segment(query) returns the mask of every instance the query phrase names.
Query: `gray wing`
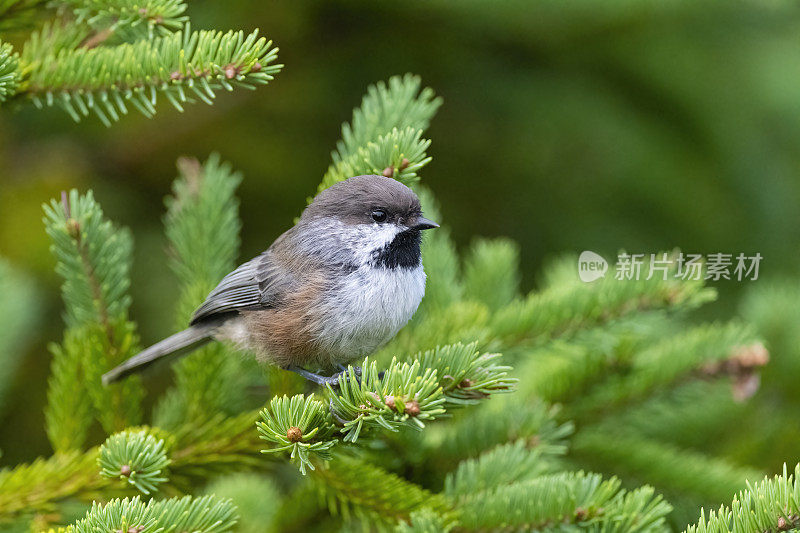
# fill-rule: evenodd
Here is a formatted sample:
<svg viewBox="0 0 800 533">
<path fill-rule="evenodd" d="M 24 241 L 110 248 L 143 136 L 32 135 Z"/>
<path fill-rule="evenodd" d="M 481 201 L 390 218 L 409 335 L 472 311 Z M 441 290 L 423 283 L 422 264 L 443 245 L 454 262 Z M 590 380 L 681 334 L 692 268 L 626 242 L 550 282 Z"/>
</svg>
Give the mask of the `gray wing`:
<svg viewBox="0 0 800 533">
<path fill-rule="evenodd" d="M 262 309 L 271 307 L 281 296 L 292 281 L 275 259 L 272 252 L 268 250 L 259 256 L 243 264 L 223 278 L 216 288 L 209 294 L 205 301 L 195 312 L 190 323 L 195 324 L 209 317 L 226 313 L 248 309 Z"/>
</svg>

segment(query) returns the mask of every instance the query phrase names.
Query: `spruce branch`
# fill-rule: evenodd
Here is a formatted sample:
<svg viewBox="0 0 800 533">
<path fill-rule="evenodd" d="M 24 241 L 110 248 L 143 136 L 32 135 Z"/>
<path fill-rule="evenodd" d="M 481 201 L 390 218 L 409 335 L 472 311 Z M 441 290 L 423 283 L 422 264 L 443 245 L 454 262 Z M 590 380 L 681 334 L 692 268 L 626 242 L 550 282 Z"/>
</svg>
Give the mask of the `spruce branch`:
<svg viewBox="0 0 800 533">
<path fill-rule="evenodd" d="M 47 403 L 45 410 L 46 431 L 52 447 L 57 452 L 82 449 L 90 426 L 93 420 L 93 403 L 88 391 L 89 386 L 85 370 L 87 336 L 83 328 L 67 329 L 61 344 L 52 343 L 49 347 L 52 355 L 51 374 L 48 380 Z"/>
<path fill-rule="evenodd" d="M 40 29 L 33 31 L 22 49 L 20 61 L 23 67 L 23 79 L 29 73 L 42 67 L 42 63 L 45 58 L 76 49 L 90 37 L 90 32 L 85 26 L 73 24 L 60 19 L 45 21 Z"/>
<path fill-rule="evenodd" d="M 107 325 L 91 324 L 77 329 L 77 337 L 81 339 L 83 355 L 81 365 L 84 377 L 86 390 L 94 406 L 95 416 L 107 432 L 118 431 L 132 424 L 138 424 L 142 417 L 141 404 L 144 394 L 141 388 L 141 381 L 138 377 L 110 387 L 103 386 L 101 376 L 120 361 L 138 352 L 139 338 L 135 330 L 135 324 L 128 320 L 111 320 Z"/>
<path fill-rule="evenodd" d="M 581 395 L 593 385 L 607 377 L 628 356 L 629 346 L 632 341 L 626 336 L 610 339 L 606 329 L 602 327 L 583 332 L 579 340 L 556 339 L 532 350 L 526 350 L 517 367 L 517 374 L 520 378 L 519 393 L 527 397 L 536 397 L 551 402 L 568 402 Z"/>
<path fill-rule="evenodd" d="M 603 324 L 632 312 L 667 308 L 677 310 L 692 309 L 715 298 L 716 294 L 713 289 L 705 287 L 702 280 L 676 280 L 670 275 L 665 279 L 655 276 L 650 279 L 620 281 L 609 277 L 587 285 L 576 280 L 574 263 L 566 261 L 558 266 L 559 270 L 570 270 L 570 274 L 554 273 L 549 274 L 562 280 L 568 277 L 574 281 L 546 288 L 542 291 L 532 293 L 523 300 L 514 302 L 495 313 L 490 326 L 493 335 L 506 345 L 534 341 L 538 343 L 581 329 Z"/>
<path fill-rule="evenodd" d="M 430 161 L 424 154 L 430 142 L 420 138 L 441 103 L 441 99 L 434 97 L 433 91 L 428 88 L 420 90 L 421 82 L 419 77 L 408 74 L 402 77 L 394 75 L 387 83 L 381 82 L 368 88 L 360 107 L 354 110 L 351 122 L 342 125 L 342 137 L 332 155 L 332 161 L 317 191 L 321 191 L 335 183 L 354 175 L 369 173 L 382 174 L 399 179 L 408 185 L 418 182 L 416 171 Z"/>
<path fill-rule="evenodd" d="M 78 24 L 87 24 L 94 29 L 118 35 L 124 40 L 131 41 L 138 39 L 153 39 L 156 35 L 163 36 L 181 29 L 188 18 L 185 14 L 187 4 L 182 0 L 58 0 L 59 3 L 72 9 Z"/>
<path fill-rule="evenodd" d="M 800 475 L 800 464 L 795 467 L 793 474 L 788 473 L 785 462 L 782 474 L 772 478 L 766 477 L 761 482 L 747 485 L 747 489 L 739 492 L 734 498 L 730 506 L 721 506 L 717 512 L 712 510 L 707 513 L 703 509 L 696 525 L 690 525 L 684 533 L 740 533 L 794 531 L 800 528 L 800 487 L 797 482 Z"/>
<path fill-rule="evenodd" d="M 438 513 L 429 508 L 421 508 L 423 509 L 411 512 L 409 521 L 400 520 L 393 531 L 396 533 L 429 533 L 433 532 L 444 533 L 448 533 L 455 527 L 454 523 Z"/>
<path fill-rule="evenodd" d="M 332 513 L 341 515 L 345 522 L 360 520 L 373 525 L 394 526 L 398 520 L 407 521 L 412 513 L 426 508 L 443 516 L 446 524 L 452 523 L 454 518 L 452 508 L 443 496 L 432 493 L 398 476 L 368 462 L 343 454 L 337 454 L 334 460 L 315 470 L 309 476 L 323 502 L 327 502 L 329 508 Z"/>
<path fill-rule="evenodd" d="M 71 498 L 87 501 L 129 495 L 131 490 L 109 478 L 97 474 L 97 468 L 100 452 L 99 446 L 82 453 L 75 451 L 59 453 L 45 459 L 38 459 L 31 463 L 18 465 L 11 469 L 0 470 L 0 524 L 15 519 L 25 512 L 52 512 L 57 504 Z M 259 441 L 253 429 L 257 416 L 257 412 L 246 412 L 233 417 L 216 416 L 203 423 L 187 423 L 172 435 L 151 428 L 150 433 L 170 444 L 170 477 L 161 486 L 164 490 L 190 492 L 213 475 L 262 466 Z"/>
<path fill-rule="evenodd" d="M 762 474 L 755 469 L 738 466 L 729 461 L 698 452 L 685 449 L 604 424 L 582 428 L 573 439 L 570 455 L 582 465 L 594 468 L 603 467 L 633 480 L 646 479 L 664 493 L 690 497 L 691 501 L 717 502 L 744 486 L 748 480 L 758 479 Z"/>
<path fill-rule="evenodd" d="M 19 69 L 19 58 L 10 44 L 0 42 L 0 105 L 16 93 L 20 74 Z"/>
<path fill-rule="evenodd" d="M 308 398 L 301 394 L 291 397 L 274 397 L 270 402 L 269 408 L 265 408 L 259 413 L 262 420 L 256 423 L 261 438 L 277 446 L 262 450 L 262 453 L 277 453 L 290 450 L 290 458 L 298 463 L 301 472 L 304 476 L 307 469 L 315 470 L 310 454 L 314 454 L 322 459 L 331 459 L 330 449 L 336 444 L 336 440 L 331 438 L 334 432 L 326 405 L 321 401 Z"/>
<path fill-rule="evenodd" d="M 439 378 L 447 404 L 454 405 L 474 404 L 492 394 L 512 392 L 517 380 L 507 376 L 512 367 L 497 364 L 496 360 L 501 354 L 481 353 L 477 348 L 477 342 L 464 345 L 460 343 L 437 347 L 417 355 L 413 359 L 418 360 L 421 367 L 435 369 Z"/>
<path fill-rule="evenodd" d="M 363 432 L 378 430 L 398 431 L 403 426 L 422 429 L 427 421 L 432 421 L 445 413 L 444 405 L 461 405 L 474 403 L 495 393 L 510 392 L 514 380 L 507 377 L 509 368 L 495 364 L 494 359 L 499 355 L 480 353 L 474 343 L 469 345 L 458 344 L 435 348 L 403 362 L 394 358 L 385 371 L 379 371 L 376 360 L 365 358 L 358 370 L 351 366 L 339 376 L 337 387 L 327 385 L 327 403 L 300 395 L 272 399 L 269 409 L 261 411 L 262 422 L 257 423 L 261 438 L 276 445 L 263 453 L 272 453 L 291 450 L 291 458 L 298 460 L 302 474 L 315 467 L 310 458 L 312 454 L 326 460 L 331 457 L 330 451 L 337 441 L 335 434 L 340 432 L 344 443 L 355 443 Z"/>
<path fill-rule="evenodd" d="M 658 441 L 669 442 L 680 447 L 703 449 L 717 442 L 726 434 L 738 434 L 738 429 L 750 406 L 746 403 L 735 402 L 731 396 L 730 384 L 721 379 L 710 381 L 694 380 L 678 387 L 655 394 L 646 401 L 611 414 L 603 419 L 603 423 L 629 429 L 642 436 Z"/>
<path fill-rule="evenodd" d="M 424 433 L 420 452 L 425 459 L 425 466 L 433 471 L 447 472 L 456 466 L 457 462 L 467 458 L 474 457 L 493 447 L 522 439 L 528 448 L 535 450 L 550 462 L 567 453 L 568 438 L 574 431 L 574 424 L 558 422 L 558 409 L 535 399 L 519 404 L 512 395 L 500 397 L 469 410 L 458 413 L 451 424 L 443 425 L 433 425 Z"/>
<path fill-rule="evenodd" d="M 346 158 L 338 159 L 327 172 L 320 188 L 322 189 L 352 176 L 368 174 L 377 174 L 395 178 L 410 187 L 419 181 L 417 171 L 429 163 L 432 158 L 426 155 L 426 151 L 432 141 L 421 138 L 422 130 L 411 127 L 407 127 L 401 130 L 394 128 L 362 146 L 357 147 Z"/>
<path fill-rule="evenodd" d="M 441 98 L 435 97 L 432 89 L 428 88 L 421 89 L 421 79 L 417 76 L 407 74 L 403 76 L 392 76 L 387 83 L 380 82 L 367 88 L 367 93 L 363 98 L 360 106 L 354 110 L 351 122 L 342 125 L 342 139 L 337 142 L 336 152 L 341 160 L 357 148 L 362 146 L 379 135 L 394 128 L 400 129 L 409 126 L 419 130 L 425 130 L 442 102 Z"/>
<path fill-rule="evenodd" d="M 472 243 L 471 247 L 464 261 L 463 283 L 466 298 L 480 301 L 492 310 L 497 310 L 511 303 L 518 295 L 520 276 L 518 269 L 519 257 L 519 246 L 509 239 L 479 239 Z"/>
<path fill-rule="evenodd" d="M 55 449 L 64 450 L 65 442 L 59 435 L 65 436 L 70 445 L 79 443 L 88 424 L 78 421 L 84 413 L 73 390 L 85 390 L 92 402 L 96 415 L 107 431 L 112 432 L 137 423 L 141 416 L 140 405 L 143 392 L 136 378 L 111 388 L 103 387 L 99 378 L 103 373 L 136 351 L 138 343 L 134 325 L 126 319 L 130 300 L 128 290 L 130 283 L 129 272 L 132 259 L 132 239 L 127 230 L 115 228 L 107 219 L 89 191 L 85 196 L 74 190 L 62 194 L 61 202 L 54 200 L 44 206 L 46 230 L 52 241 L 51 249 L 57 260 L 56 271 L 63 277 L 62 296 L 65 304 L 67 328 L 62 349 L 51 349 L 54 355 L 48 405 L 48 431 Z M 71 424 L 80 428 L 74 441 L 69 435 Z M 64 411 L 69 405 L 76 409 L 72 414 Z"/>
<path fill-rule="evenodd" d="M 732 322 L 727 324 L 698 326 L 678 335 L 671 336 L 633 354 L 631 360 L 618 365 L 617 372 L 604 381 L 602 386 L 596 386 L 588 393 L 584 392 L 578 402 L 571 406 L 571 415 L 584 419 L 601 410 L 605 412 L 643 398 L 657 391 L 678 385 L 685 380 L 707 377 L 713 367 L 737 357 L 741 347 L 757 341 L 754 332 L 740 323 Z"/>
<path fill-rule="evenodd" d="M 128 231 L 115 228 L 111 222 L 104 219 L 102 210 L 90 191 L 82 196 L 75 189 L 63 194 L 61 201 L 53 200 L 44 206 L 46 231 L 52 240 L 51 250 L 57 259 L 56 271 L 63 279 L 62 294 L 66 307 L 67 327 L 76 327 L 91 323 L 99 323 L 107 326 L 109 321 L 124 318 L 130 305 L 130 298 L 127 293 L 130 285 L 129 273 L 132 253 L 132 239 Z"/>
<path fill-rule="evenodd" d="M 236 86 L 250 88 L 268 83 L 283 66 L 275 63 L 278 49 L 255 31 L 245 36 L 242 31 L 191 31 L 187 23 L 183 30 L 156 38 L 117 45 L 91 48 L 63 49 L 52 52 L 36 47 L 41 55 L 23 54 L 25 78 L 20 82 L 18 94 L 27 98 L 38 107 L 59 105 L 77 121 L 93 112 L 108 126 L 128 112 L 129 104 L 150 118 L 155 113 L 158 96 L 162 94 L 179 112 L 196 98 L 211 105 L 218 89 L 232 91 Z"/>
<path fill-rule="evenodd" d="M 100 448 L 98 462 L 103 476 L 112 479 L 119 479 L 127 482 L 144 494 L 148 494 L 157 490 L 157 486 L 168 479 L 162 474 L 170 462 L 165 452 L 164 439 L 157 439 L 144 430 L 134 432 L 125 431 L 109 436 Z"/>
<path fill-rule="evenodd" d="M 47 435 L 53 449 L 57 452 L 82 449 L 90 426 L 93 420 L 93 405 L 86 389 L 83 367 L 84 354 L 82 332 L 66 332 L 62 345 L 53 343 L 49 346 L 52 357 L 47 392 L 47 405 L 44 410 Z"/>
<path fill-rule="evenodd" d="M 577 472 L 552 474 L 471 494 L 464 497 L 458 506 L 460 526 L 469 531 L 491 531 L 499 529 L 515 529 L 537 530 L 568 526 L 599 529 L 603 531 L 639 533 L 668 531 L 664 518 L 672 508 L 658 496 L 654 496 L 652 488 L 644 487 L 630 492 L 620 489 L 620 482 L 615 477 L 604 481 L 600 475 Z"/>
<path fill-rule="evenodd" d="M 548 458 L 541 447 L 529 447 L 525 439 L 519 439 L 513 442 L 499 445 L 485 452 L 475 459 L 469 459 L 461 462 L 456 470 L 448 475 L 445 479 L 444 493 L 450 498 L 456 500 L 487 489 L 511 484 L 536 477 L 554 470 L 554 465 Z"/>
<path fill-rule="evenodd" d="M 214 475 L 225 474 L 245 469 L 264 468 L 263 455 L 259 452 L 263 445 L 253 427 L 259 417 L 258 411 L 246 411 L 233 416 L 218 414 L 193 422 L 185 423 L 174 432 L 175 443 L 170 449 L 171 466 L 168 484 L 184 492 L 190 492 L 196 487 Z"/>
<path fill-rule="evenodd" d="M 193 158 L 184 157 L 177 160 L 179 176 L 173 183 L 172 194 L 165 201 L 167 212 L 164 219 L 165 231 L 170 244 L 170 266 L 187 293 L 192 284 L 204 285 L 201 290 L 202 295 L 190 294 L 183 298 L 195 298 L 179 310 L 182 315 L 179 320 L 186 320 L 199 302 L 233 267 L 239 252 L 241 222 L 238 214 L 239 202 L 234 193 L 243 179 L 240 173 L 232 171 L 230 164 L 223 162 L 218 154 L 214 153 L 203 164 Z"/>
<path fill-rule="evenodd" d="M 241 180 L 241 175 L 232 171 L 230 165 L 221 161 L 219 155 L 213 153 L 204 164 L 192 158 L 180 158 L 177 163 L 179 176 L 173 183 L 173 194 L 165 200 L 167 211 L 164 221 L 165 231 L 170 245 L 169 264 L 179 281 L 180 293 L 177 314 L 178 328 L 183 328 L 193 312 L 222 278 L 233 269 L 239 252 L 239 234 L 241 226 L 235 192 Z M 212 344 L 175 363 L 176 385 L 158 405 L 156 421 L 168 427 L 176 427 L 185 419 L 207 418 L 216 413 L 235 413 L 243 404 L 246 387 L 242 370 L 242 358 L 233 353 L 229 347 L 221 344 Z"/>
<path fill-rule="evenodd" d="M 385 372 L 379 372 L 375 361 L 365 357 L 360 375 L 350 366 L 347 373 L 339 375 L 339 383 L 336 391 L 328 384 L 332 415 L 341 429 L 344 442 L 356 442 L 362 430 L 371 427 L 395 431 L 402 425 L 423 429 L 425 420 L 431 420 L 444 413 L 442 391 L 435 369 L 422 368 L 419 361 L 399 363 L 395 358 Z"/>
<path fill-rule="evenodd" d="M 159 533 L 191 531 L 195 533 L 219 533 L 230 531 L 237 522 L 237 512 L 230 500 L 220 500 L 212 496 L 193 497 L 189 496 L 164 500 L 143 502 L 137 496 L 130 499 L 114 499 L 104 505 L 94 503 L 84 518 L 67 528 L 67 533 L 94 533 L 98 531 L 116 531 L 144 533 Z"/>
<path fill-rule="evenodd" d="M 37 512 L 52 512 L 59 501 L 78 495 L 89 501 L 93 498 L 108 497 L 113 494 L 113 490 L 108 490 L 108 480 L 97 475 L 96 464 L 98 453 L 96 448 L 84 453 L 74 451 L 57 453 L 46 459 L 38 459 L 28 464 L 21 464 L 12 468 L 0 470 L 0 524 L 6 523 L 19 517 L 24 513 Z"/>
</svg>

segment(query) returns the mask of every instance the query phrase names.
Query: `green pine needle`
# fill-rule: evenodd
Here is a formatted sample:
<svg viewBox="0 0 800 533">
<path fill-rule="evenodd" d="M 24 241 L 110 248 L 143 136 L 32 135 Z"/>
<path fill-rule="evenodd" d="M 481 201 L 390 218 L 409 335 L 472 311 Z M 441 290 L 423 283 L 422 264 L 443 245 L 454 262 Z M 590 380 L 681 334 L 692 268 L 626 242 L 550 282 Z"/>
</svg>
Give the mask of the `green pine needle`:
<svg viewBox="0 0 800 533">
<path fill-rule="evenodd" d="M 122 35 L 125 40 L 133 40 L 137 38 L 151 39 L 157 34 L 162 36 L 181 29 L 183 25 L 189 19 L 185 14 L 187 4 L 182 0 L 60 0 L 66 5 L 72 7 L 78 23 L 85 23 L 96 29 Z"/>
<path fill-rule="evenodd" d="M 494 335 L 508 345 L 534 340 L 540 343 L 569 332 L 607 323 L 614 319 L 632 312 L 663 308 L 682 310 L 691 309 L 715 299 L 717 293 L 714 289 L 705 287 L 702 280 L 681 280 L 673 278 L 674 272 L 670 272 L 666 280 L 657 275 L 649 279 L 619 281 L 610 276 L 589 284 L 580 282 L 576 275 L 575 262 L 565 260 L 557 265 L 557 272 L 550 272 L 549 276 L 564 281 L 538 292 L 533 292 L 523 300 L 517 300 L 493 314 L 490 326 Z"/>
<path fill-rule="evenodd" d="M 516 379 L 507 376 L 512 367 L 498 365 L 495 361 L 501 354 L 482 354 L 477 349 L 477 343 L 466 344 L 457 343 L 451 345 L 441 346 L 415 356 L 422 368 L 431 368 L 436 370 L 448 404 L 473 404 L 493 394 L 512 392 Z"/>
<path fill-rule="evenodd" d="M 190 531 L 194 533 L 222 533 L 231 530 L 237 521 L 237 512 L 230 500 L 220 500 L 211 495 L 195 498 L 188 496 L 166 500 L 143 502 L 137 496 L 130 499 L 114 499 L 104 505 L 94 503 L 86 516 L 67 529 L 68 533 L 89 533 L 121 531 L 143 533 L 161 533 Z"/>
<path fill-rule="evenodd" d="M 748 483 L 747 489 L 735 496 L 730 507 L 722 505 L 718 511 L 709 511 L 708 515 L 703 509 L 698 523 L 687 528 L 684 533 L 741 533 L 787 531 L 797 531 L 800 526 L 800 486 L 797 481 L 800 476 L 800 463 L 795 467 L 793 475 L 788 473 L 786 464 L 784 464 L 782 474 L 771 479 L 765 477 L 763 481 L 752 485 Z"/>
<path fill-rule="evenodd" d="M 235 267 L 239 252 L 241 222 L 239 216 L 239 202 L 235 194 L 242 177 L 216 154 L 211 154 L 206 162 L 186 157 L 178 159 L 179 177 L 173 182 L 172 193 L 165 201 L 167 212 L 164 218 L 165 232 L 169 242 L 169 265 L 177 277 L 180 290 L 176 316 L 176 328 L 181 329 L 185 327 L 193 312 L 222 278 Z M 246 401 L 246 373 L 242 357 L 235 355 L 230 347 L 220 343 L 215 343 L 200 349 L 172 365 L 177 379 L 174 387 L 157 406 L 157 422 L 166 427 L 176 427 L 184 419 L 208 418 L 216 413 L 235 413 Z"/>
<path fill-rule="evenodd" d="M 19 88 L 37 107 L 59 105 L 77 121 L 93 112 L 108 126 L 127 112 L 130 105 L 149 117 L 155 113 L 158 96 L 162 95 L 180 112 L 184 105 L 197 99 L 212 105 L 218 89 L 232 91 L 236 86 L 250 88 L 268 83 L 283 66 L 275 63 L 278 49 L 255 31 L 247 35 L 240 31 L 223 32 L 214 30 L 191 32 L 188 23 L 183 30 L 149 40 L 140 40 L 130 43 L 92 48 L 64 49 L 51 52 L 42 49 L 40 57 L 24 54 L 26 78 Z"/>
<path fill-rule="evenodd" d="M 331 514 L 340 515 L 346 523 L 345 531 L 355 531 L 361 529 L 365 531 L 386 530 L 386 526 L 393 528 L 399 520 L 408 521 L 412 514 L 423 509 L 429 509 L 439 515 L 446 527 L 441 531 L 445 531 L 454 521 L 452 506 L 442 494 L 435 494 L 375 464 L 344 454 L 337 454 L 336 459 L 311 473 L 310 480 L 321 500 L 326 503 Z M 357 520 L 361 522 L 361 528 L 356 527 Z"/>
<path fill-rule="evenodd" d="M 354 175 L 367 174 L 382 174 L 396 178 L 408 185 L 418 182 L 417 171 L 430 161 L 425 152 L 431 142 L 420 138 L 441 103 L 441 98 L 436 98 L 430 87 L 420 90 L 421 82 L 419 77 L 407 74 L 403 77 L 394 76 L 386 83 L 382 82 L 369 87 L 360 107 L 354 110 L 351 123 L 342 124 L 342 137 L 332 155 L 332 162 L 318 188 L 321 191 L 336 183 Z"/>
<path fill-rule="evenodd" d="M 157 439 L 143 430 L 135 432 L 124 431 L 110 436 L 100 448 L 98 464 L 104 477 L 121 479 L 136 487 L 141 493 L 148 494 L 157 490 L 157 486 L 168 480 L 163 475 L 163 471 L 171 463 L 165 452 L 163 439 Z"/>
<path fill-rule="evenodd" d="M 448 522 L 446 518 L 429 508 L 424 508 L 411 513 L 409 523 L 404 520 L 400 520 L 394 530 L 395 533 L 448 533 L 453 529 L 454 525 L 452 521 Z"/>
<path fill-rule="evenodd" d="M 16 93 L 20 75 L 19 69 L 19 57 L 14 51 L 11 45 L 7 43 L 0 43 L 0 103 L 3 103 Z"/>
<path fill-rule="evenodd" d="M 351 365 L 346 374 L 340 374 L 337 390 L 328 385 L 328 389 L 332 413 L 346 442 L 356 442 L 362 430 L 370 427 L 396 431 L 402 424 L 419 429 L 425 426 L 424 421 L 434 419 L 445 412 L 441 386 L 435 369 L 422 367 L 419 361 L 401 363 L 394 359 L 381 377 L 375 361 L 365 358 L 361 366 L 360 376 Z"/>
<path fill-rule="evenodd" d="M 84 336 L 80 330 L 67 330 L 62 344 L 51 343 L 49 348 L 53 358 L 51 363 L 47 394 L 47 405 L 44 411 L 47 436 L 54 450 L 60 452 L 79 450 L 83 447 L 89 428 L 93 421 L 92 401 L 88 394 L 83 364 L 84 356 Z"/>
<path fill-rule="evenodd" d="M 306 469 L 316 469 L 310 457 L 312 453 L 322 459 L 331 459 L 330 449 L 336 444 L 336 439 L 332 437 L 334 429 L 330 423 L 327 407 L 324 402 L 300 394 L 290 398 L 286 396 L 273 398 L 268 408 L 264 408 L 260 413 L 261 421 L 255 423 L 261 438 L 277 446 L 262 450 L 262 453 L 278 453 L 290 450 L 290 458 L 299 463 L 300 472 L 306 475 Z"/>
<path fill-rule="evenodd" d="M 64 278 L 62 294 L 66 307 L 67 325 L 71 327 L 92 323 L 103 323 L 126 317 L 131 298 L 127 294 L 130 283 L 129 272 L 132 259 L 132 238 L 128 231 L 117 228 L 109 221 L 104 219 L 102 210 L 90 191 L 83 195 L 73 189 L 59 201 L 53 200 L 44 206 L 46 230 L 53 242 L 51 249 L 58 262 L 55 270 Z"/>
<path fill-rule="evenodd" d="M 554 469 L 554 465 L 545 455 L 545 450 L 540 447 L 529 447 L 524 439 L 518 439 L 517 441 L 500 445 L 484 453 L 477 458 L 462 461 L 456 470 L 446 477 L 444 493 L 450 498 L 457 499 L 484 490 L 501 486 L 536 477 Z"/>
<path fill-rule="evenodd" d="M 407 127 L 401 130 L 395 128 L 362 146 L 357 147 L 346 157 L 336 161 L 326 174 L 320 189 L 326 188 L 335 183 L 357 175 L 376 174 L 395 178 L 408 186 L 412 186 L 419 181 L 417 171 L 429 163 L 432 158 L 426 155 L 426 151 L 432 141 L 421 138 L 422 130 L 411 127 Z"/>
<path fill-rule="evenodd" d="M 141 415 L 140 407 L 143 391 L 136 377 L 113 387 L 103 387 L 99 376 L 138 351 L 138 338 L 135 333 L 135 325 L 128 320 L 130 272 L 133 245 L 131 235 L 124 229 L 120 229 L 104 218 L 102 210 L 89 191 L 84 196 L 73 190 L 62 194 L 61 202 L 54 200 L 44 206 L 46 230 L 52 241 L 51 249 L 57 260 L 56 271 L 63 278 L 62 295 L 65 304 L 67 328 L 62 346 L 51 350 L 54 354 L 46 414 L 49 436 L 56 449 L 62 450 L 80 446 L 86 427 L 84 401 L 74 392 L 81 389 L 93 403 L 96 416 L 108 432 L 118 431 L 129 425 L 138 423 Z"/>
<path fill-rule="evenodd" d="M 164 219 L 165 231 L 171 247 L 170 266 L 187 292 L 192 284 L 202 285 L 188 297 L 194 298 L 185 304 L 180 311 L 188 313 L 180 318 L 183 322 L 207 294 L 235 265 L 239 251 L 241 222 L 239 216 L 239 201 L 235 193 L 242 179 L 241 174 L 233 171 L 230 164 L 222 161 L 218 154 L 212 153 L 203 164 L 193 158 L 180 158 L 177 163 L 179 174 L 172 187 L 172 195 L 165 200 L 167 213 Z"/>
<path fill-rule="evenodd" d="M 547 530 L 557 525 L 608 532 L 625 533 L 667 532 L 665 517 L 672 508 L 659 496 L 654 496 L 652 488 L 646 487 L 630 492 L 620 489 L 620 482 L 615 477 L 604 481 L 599 474 L 573 472 L 547 475 L 497 488 L 474 492 L 461 499 L 458 506 L 461 525 L 467 530 Z"/>
<path fill-rule="evenodd" d="M 513 395 L 504 395 L 471 409 L 457 413 L 452 423 L 444 425 L 432 425 L 424 434 L 424 446 L 423 453 L 432 468 L 455 467 L 455 463 L 463 459 L 477 456 L 489 449 L 507 442 L 519 439 L 525 439 L 529 446 L 537 448 L 545 457 L 556 459 L 567 452 L 569 438 L 574 432 L 574 425 L 568 422 L 564 423 L 557 419 L 558 409 L 535 399 L 531 399 L 521 404 Z"/>
</svg>

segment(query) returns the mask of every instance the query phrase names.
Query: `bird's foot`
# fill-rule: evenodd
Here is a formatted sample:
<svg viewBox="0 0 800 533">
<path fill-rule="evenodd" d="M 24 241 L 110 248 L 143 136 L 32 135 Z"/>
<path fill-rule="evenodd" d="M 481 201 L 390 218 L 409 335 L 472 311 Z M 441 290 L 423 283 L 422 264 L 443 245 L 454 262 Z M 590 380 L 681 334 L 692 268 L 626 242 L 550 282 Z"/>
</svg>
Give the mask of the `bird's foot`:
<svg viewBox="0 0 800 533">
<path fill-rule="evenodd" d="M 330 376 L 325 376 L 311 372 L 300 367 L 292 365 L 286 367 L 287 370 L 294 372 L 308 380 L 321 386 L 328 385 L 335 387 L 339 387 L 339 376 L 344 375 L 346 376 L 348 372 L 346 368 L 338 365 L 342 370 Z M 361 373 L 361 367 L 354 367 L 353 369 L 356 379 L 360 379 Z"/>
</svg>

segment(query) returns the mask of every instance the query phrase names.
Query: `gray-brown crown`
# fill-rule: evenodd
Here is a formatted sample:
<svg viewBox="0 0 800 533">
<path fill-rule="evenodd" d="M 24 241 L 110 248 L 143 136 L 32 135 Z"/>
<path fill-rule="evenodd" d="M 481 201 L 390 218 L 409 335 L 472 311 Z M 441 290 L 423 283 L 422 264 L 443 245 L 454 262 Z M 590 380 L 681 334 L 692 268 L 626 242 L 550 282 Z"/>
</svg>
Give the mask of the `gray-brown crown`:
<svg viewBox="0 0 800 533">
<path fill-rule="evenodd" d="M 307 220 L 322 217 L 335 217 L 347 223 L 357 224 L 371 222 L 372 212 L 377 209 L 385 210 L 390 219 L 405 218 L 419 215 L 421 211 L 419 199 L 412 190 L 395 179 L 377 175 L 363 175 L 353 177 L 338 183 L 319 193 L 303 213 L 302 218 Z"/>
</svg>

